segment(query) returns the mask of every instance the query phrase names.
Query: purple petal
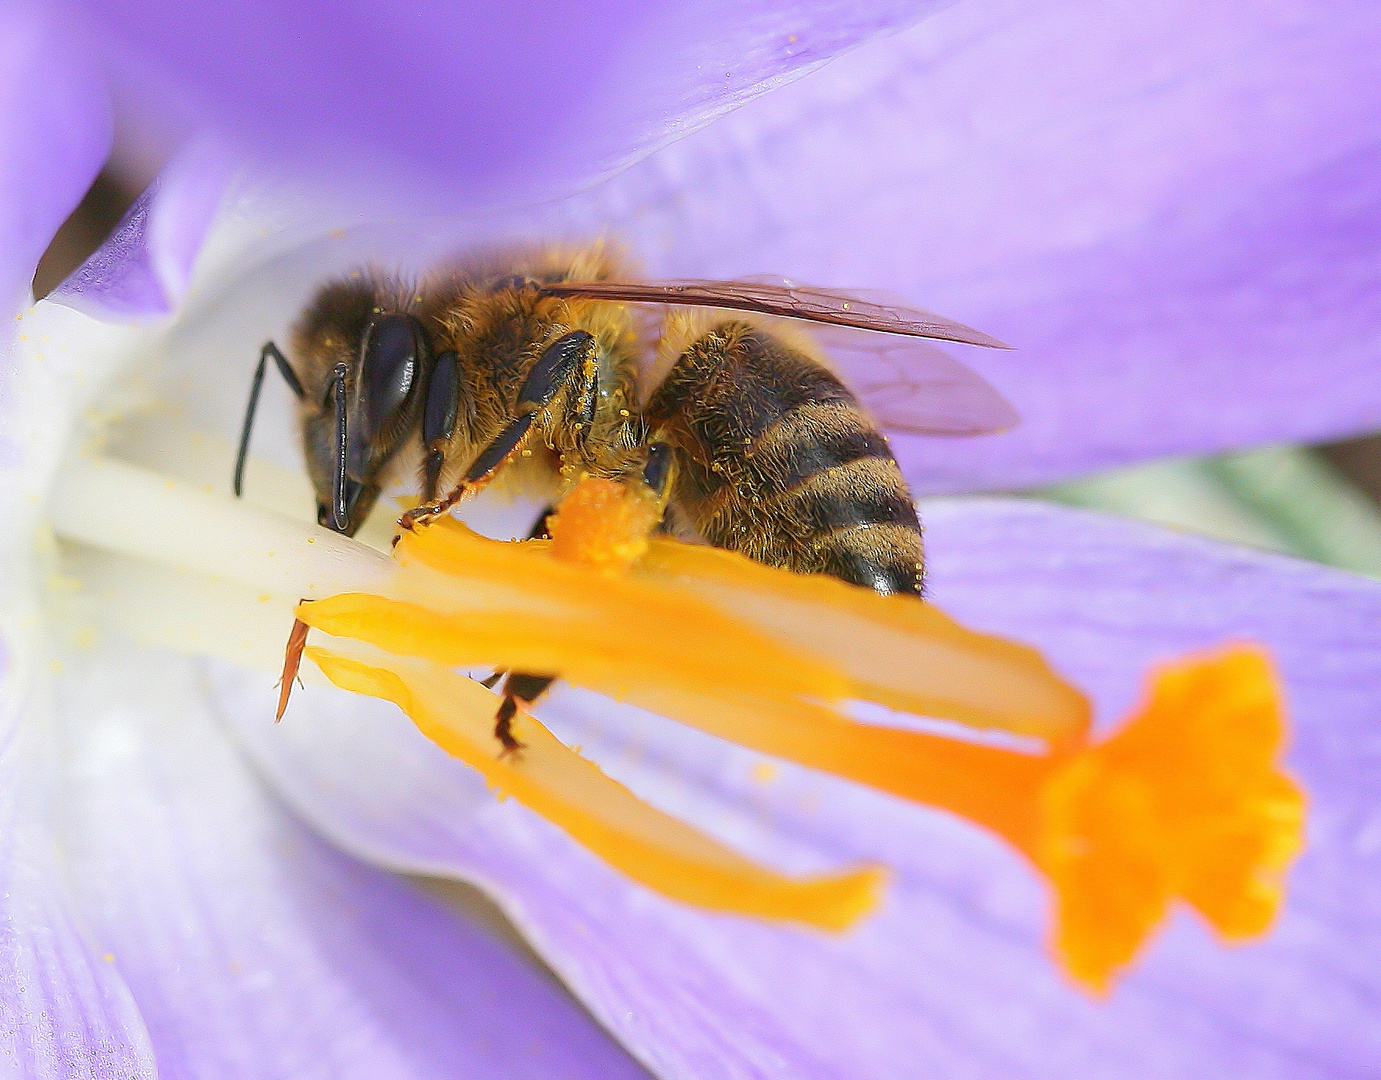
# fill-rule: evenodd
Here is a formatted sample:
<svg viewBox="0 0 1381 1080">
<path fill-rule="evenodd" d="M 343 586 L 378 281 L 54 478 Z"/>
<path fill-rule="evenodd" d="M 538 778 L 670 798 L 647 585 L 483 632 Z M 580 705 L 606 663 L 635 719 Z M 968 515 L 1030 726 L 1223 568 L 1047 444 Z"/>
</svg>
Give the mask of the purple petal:
<svg viewBox="0 0 1381 1080">
<path fill-rule="evenodd" d="M 90 186 L 109 150 L 112 130 L 110 107 L 105 90 L 83 49 L 48 19 L 36 13 L 7 10 L 0 48 L 0 254 L 0 307 L 10 314 L 22 304 L 39 259 L 56 232 Z"/>
<path fill-rule="evenodd" d="M 0 1057 L 9 1075 L 24 1077 L 88 1076 L 102 1080 L 152 1080 L 156 1074 L 148 1037 L 128 990 L 112 966 L 88 947 L 72 909 L 59 884 L 60 869 L 50 857 L 52 837 L 43 831 L 46 849 L 15 838 L 35 832 L 33 824 L 0 819 L 5 838 L 0 850 Z"/>
<path fill-rule="evenodd" d="M 208 122 L 252 147 L 261 166 L 306 170 L 319 179 L 384 182 L 395 192 L 448 208 L 568 191 L 863 40 L 914 21 L 936 5 L 934 0 L 896 0 L 863 6 L 834 0 L 789 4 L 698 0 L 692 3 L 547 0 L 538 4 L 424 2 L 329 4 L 259 0 L 233 5 L 79 0 L 73 5 L 123 80 L 133 85 L 146 111 L 176 112 L 184 123 Z"/>
<path fill-rule="evenodd" d="M 49 819 L 53 806 L 51 777 L 45 766 L 51 754 L 43 695 L 32 690 L 36 681 L 4 638 L 0 636 L 0 1065 L 7 1076 L 42 1078 L 76 1075 L 101 1080 L 152 1080 L 155 1072 L 147 1034 L 132 998 L 116 970 L 85 939 L 64 884 Z"/>
<path fill-rule="evenodd" d="M 135 321 L 169 315 L 190 284 L 193 265 L 222 199 L 231 168 L 228 156 L 211 139 L 198 139 L 187 146 L 136 201 L 101 247 L 49 295 L 52 300 L 106 321 Z"/>
<path fill-rule="evenodd" d="M 885 288 L 1014 343 L 1018 352 L 961 354 L 1013 402 L 1025 423 L 1010 434 L 973 440 L 896 439 L 894 445 L 919 491 L 1024 486 L 1147 456 L 1210 451 L 1273 440 L 1317 441 L 1381 426 L 1381 200 L 1374 181 L 1381 163 L 1381 10 L 1365 0 L 1326 5 L 1262 5 L 1243 0 L 1037 4 L 971 0 L 754 103 L 582 197 L 514 224 L 530 232 L 625 234 L 655 275 L 722 277 L 769 271 L 823 284 Z"/>
<path fill-rule="evenodd" d="M 1132 704 L 1149 664 L 1235 637 L 1267 644 L 1283 670 L 1296 729 L 1289 764 L 1312 798 L 1308 849 L 1292 874 L 1285 916 L 1264 942 L 1228 950 L 1185 914 L 1175 918 L 1106 1005 L 1092 1002 L 1065 982 L 1044 951 L 1046 897 L 1022 862 L 994 840 L 957 820 L 785 765 L 770 784 L 754 778 L 757 756 L 586 694 L 564 691 L 543 714 L 616 777 L 755 855 L 797 870 L 873 858 L 897 872 L 884 909 L 849 936 L 835 939 L 696 913 L 634 888 L 512 802 L 474 807 L 468 784 L 445 797 L 449 762 L 423 752 L 402 720 L 356 705 L 345 718 L 305 706 L 277 730 L 248 718 L 268 713 L 226 699 L 258 759 L 294 806 L 346 845 L 396 863 L 448 867 L 492 891 L 544 957 L 624 1044 L 665 1077 L 1126 1076 L 1336 1077 L 1365 1074 L 1381 1056 L 1381 1035 L 1371 1019 L 1381 988 L 1375 957 L 1381 954 L 1381 744 L 1370 734 L 1381 706 L 1381 584 L 1318 567 L 1089 514 L 1025 502 L 944 503 L 927 508 L 935 600 L 970 624 L 1037 644 L 1092 695 L 1105 723 Z"/>
<path fill-rule="evenodd" d="M 128 982 L 148 1025 L 161 1076 L 244 1080 L 305 1076 L 383 1080 L 457 1078 L 640 1077 L 642 1071 L 539 969 L 483 930 L 439 908 L 405 883 L 349 860 L 307 832 L 269 799 L 207 715 L 193 666 L 175 657 L 112 646 L 71 658 L 62 686 L 69 786 L 63 822 L 69 870 L 93 936 Z"/>
</svg>

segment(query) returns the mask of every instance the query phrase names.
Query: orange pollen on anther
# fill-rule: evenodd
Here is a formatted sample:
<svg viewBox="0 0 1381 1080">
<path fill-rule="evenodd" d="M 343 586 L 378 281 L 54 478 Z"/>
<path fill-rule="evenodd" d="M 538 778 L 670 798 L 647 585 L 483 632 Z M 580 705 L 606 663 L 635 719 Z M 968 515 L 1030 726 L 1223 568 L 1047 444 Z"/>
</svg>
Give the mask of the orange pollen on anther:
<svg viewBox="0 0 1381 1080">
<path fill-rule="evenodd" d="M 631 488 L 609 479 L 591 477 L 584 480 L 572 490 L 549 521 L 552 556 L 558 560 L 612 573 L 624 570 L 646 554 L 651 531 L 656 525 L 662 511 L 656 496 L 646 487 Z"/>
</svg>

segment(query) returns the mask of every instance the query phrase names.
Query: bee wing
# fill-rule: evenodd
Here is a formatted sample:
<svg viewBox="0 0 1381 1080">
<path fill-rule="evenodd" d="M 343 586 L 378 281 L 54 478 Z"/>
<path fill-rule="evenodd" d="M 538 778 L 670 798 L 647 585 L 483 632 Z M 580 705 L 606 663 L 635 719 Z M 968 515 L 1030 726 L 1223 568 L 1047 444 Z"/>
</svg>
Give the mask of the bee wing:
<svg viewBox="0 0 1381 1080">
<path fill-rule="evenodd" d="M 1016 411 L 987 381 L 941 349 L 923 340 L 867 334 L 827 327 L 814 333 L 826 350 L 830 365 L 884 429 L 925 435 L 966 436 L 994 433 L 1012 428 L 1021 421 Z"/>
<path fill-rule="evenodd" d="M 936 314 L 890 302 L 885 303 L 844 292 L 804 285 L 784 278 L 753 277 L 727 281 L 693 280 L 640 283 L 601 281 L 541 283 L 541 291 L 552 296 L 578 296 L 630 303 L 688 306 L 737 310 L 906 337 L 936 339 L 997 348 L 1011 348 L 1000 340 Z"/>
</svg>

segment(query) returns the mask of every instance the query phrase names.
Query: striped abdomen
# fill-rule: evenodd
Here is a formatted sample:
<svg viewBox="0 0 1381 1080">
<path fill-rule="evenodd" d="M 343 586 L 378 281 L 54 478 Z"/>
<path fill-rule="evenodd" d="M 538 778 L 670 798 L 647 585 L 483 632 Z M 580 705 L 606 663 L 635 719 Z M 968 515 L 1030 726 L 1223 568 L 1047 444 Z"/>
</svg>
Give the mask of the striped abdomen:
<svg viewBox="0 0 1381 1080">
<path fill-rule="evenodd" d="M 716 326 L 688 345 L 648 404 L 647 416 L 656 438 L 677 446 L 679 471 L 671 502 L 709 544 L 742 552 L 755 560 L 805 573 L 824 573 L 885 593 L 921 592 L 923 555 L 920 527 L 908 488 L 880 432 L 839 380 L 812 358 L 769 333 L 745 323 L 731 322 Z"/>
</svg>

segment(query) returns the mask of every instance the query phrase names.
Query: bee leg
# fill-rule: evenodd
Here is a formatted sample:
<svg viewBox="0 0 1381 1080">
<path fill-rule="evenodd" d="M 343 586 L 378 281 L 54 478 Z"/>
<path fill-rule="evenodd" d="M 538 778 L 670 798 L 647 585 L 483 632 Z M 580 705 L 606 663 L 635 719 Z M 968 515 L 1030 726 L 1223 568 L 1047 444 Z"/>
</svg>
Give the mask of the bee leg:
<svg viewBox="0 0 1381 1080">
<path fill-rule="evenodd" d="M 578 444 L 583 446 L 592 429 L 597 411 L 599 398 L 599 381 L 597 371 L 588 381 L 584 394 L 578 405 L 574 410 L 574 428 Z"/>
<path fill-rule="evenodd" d="M 517 405 L 519 412 L 536 412 L 548 405 L 563 388 L 588 379 L 594 369 L 596 348 L 594 338 L 587 331 L 579 330 L 564 335 L 546 348 L 531 369 L 519 393 Z"/>
<path fill-rule="evenodd" d="M 504 463 L 519 451 L 535 420 L 562 389 L 592 377 L 595 361 L 595 341 L 586 331 L 572 331 L 547 346 L 529 372 L 519 393 L 517 404 L 519 415 L 478 455 L 460 484 L 444 497 L 415 507 L 400 518 L 400 527 L 410 530 L 418 524 L 436 518 L 487 483 Z"/>
<path fill-rule="evenodd" d="M 454 434 L 463 401 L 469 413 L 473 413 L 473 400 L 465 390 L 460 377 L 457 357 L 454 351 L 446 351 L 436 358 L 429 377 L 423 411 L 422 438 L 426 453 L 423 465 L 423 502 L 435 500 L 441 471 L 445 461 L 445 446 Z"/>
<path fill-rule="evenodd" d="M 535 675 L 515 672 L 509 674 L 504 684 L 503 699 L 496 714 L 495 737 L 503 746 L 502 756 L 515 753 L 524 746 L 512 735 L 511 722 L 520 704 L 525 710 L 539 699 L 556 680 L 556 676 Z"/>
<path fill-rule="evenodd" d="M 523 746 L 512 734 L 511 723 L 519 705 L 526 708 L 539 699 L 556 680 L 555 676 L 540 675 L 518 672 L 506 673 L 500 669 L 483 682 L 485 686 L 492 688 L 505 673 L 507 677 L 503 687 L 503 699 L 496 714 L 494 735 L 503 747 L 501 757 L 517 753 Z M 548 521 L 555 512 L 555 507 L 548 506 L 534 525 L 529 534 L 529 539 L 549 539 Z"/>
<path fill-rule="evenodd" d="M 663 508 L 655 531 L 666 536 L 672 532 L 671 518 L 672 509 L 668 501 L 668 489 L 671 484 L 673 471 L 675 465 L 673 449 L 671 445 L 661 442 L 652 442 L 647 445 L 647 456 L 641 475 L 642 481 L 657 497 Z"/>
<path fill-rule="evenodd" d="M 544 675 L 537 675 L 514 672 L 509 675 L 504 686 L 506 696 L 514 698 L 525 707 L 532 705 L 545 693 L 556 680 L 556 676 Z"/>
<path fill-rule="evenodd" d="M 556 512 L 556 507 L 548 505 L 533 525 L 527 537 L 530 540 L 545 540 L 551 537 L 549 526 L 550 520 Z"/>
<path fill-rule="evenodd" d="M 550 532 L 548 526 L 548 522 L 555 512 L 555 507 L 548 505 L 534 524 L 526 539 L 550 539 Z M 491 689 L 507 674 L 506 669 L 497 669 L 491 675 L 480 681 L 484 687 Z M 537 678 L 532 676 L 515 675 L 514 678 Z M 527 700 L 535 700 L 541 691 L 539 691 Z"/>
<path fill-rule="evenodd" d="M 673 463 L 673 454 L 672 447 L 666 443 L 654 442 L 648 446 L 646 463 L 642 473 L 643 482 L 658 496 L 662 496 L 665 491 Z"/>
<path fill-rule="evenodd" d="M 501 744 L 500 759 L 517 754 L 525 747 L 512 733 L 511 721 L 517 710 L 516 700 L 510 696 L 505 696 L 497 712 L 494 731 L 494 736 Z"/>
<path fill-rule="evenodd" d="M 500 466 L 515 453 L 526 436 L 537 413 L 533 412 L 520 417 L 511 423 L 477 458 L 461 482 L 450 492 L 439 499 L 419 505 L 403 514 L 399 521 L 400 527 L 406 530 L 441 516 L 466 497 L 478 491 L 490 479 Z"/>
</svg>

